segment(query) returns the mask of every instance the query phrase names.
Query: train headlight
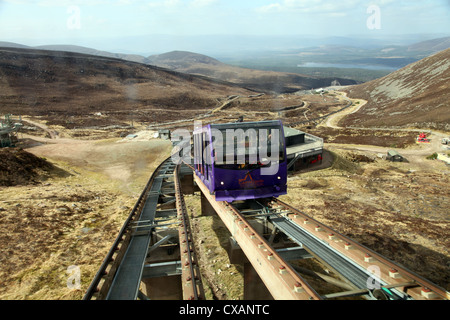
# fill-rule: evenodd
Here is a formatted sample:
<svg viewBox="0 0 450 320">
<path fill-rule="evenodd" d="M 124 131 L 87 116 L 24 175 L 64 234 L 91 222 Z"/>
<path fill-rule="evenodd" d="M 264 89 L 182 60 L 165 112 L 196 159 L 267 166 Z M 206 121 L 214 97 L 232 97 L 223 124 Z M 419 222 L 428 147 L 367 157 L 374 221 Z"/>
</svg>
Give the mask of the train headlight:
<svg viewBox="0 0 450 320">
<path fill-rule="evenodd" d="M 224 182 L 221 182 L 222 187 L 224 184 Z"/>
<path fill-rule="evenodd" d="M 281 180 L 281 178 L 282 177 L 278 176 L 278 180 Z"/>
</svg>

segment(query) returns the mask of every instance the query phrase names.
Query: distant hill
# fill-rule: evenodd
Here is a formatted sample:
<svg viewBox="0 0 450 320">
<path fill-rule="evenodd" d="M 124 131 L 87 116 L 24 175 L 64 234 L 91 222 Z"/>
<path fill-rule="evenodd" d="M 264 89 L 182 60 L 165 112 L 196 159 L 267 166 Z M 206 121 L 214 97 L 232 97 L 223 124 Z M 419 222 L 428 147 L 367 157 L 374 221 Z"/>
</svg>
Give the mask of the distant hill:
<svg viewBox="0 0 450 320">
<path fill-rule="evenodd" d="M 450 49 L 447 49 L 403 68 L 383 78 L 349 88 L 348 92 L 350 97 L 367 99 L 369 103 L 358 112 L 347 117 L 342 123 L 347 126 L 382 127 L 389 126 L 426 128 L 450 130 Z"/>
<path fill-rule="evenodd" d="M 445 38 L 441 38 L 425 41 L 408 46 L 408 51 L 412 51 L 415 52 L 419 51 L 432 52 L 436 53 L 437 52 L 445 50 L 449 48 L 450 48 L 450 37 L 443 37 Z"/>
<path fill-rule="evenodd" d="M 190 52 L 182 51 L 175 51 L 167 53 L 158 55 L 149 56 L 147 60 L 149 64 L 153 64 L 175 70 L 188 69 L 193 65 L 197 64 L 201 64 L 213 66 L 225 66 L 225 64 L 215 59 L 205 55 Z"/>
<path fill-rule="evenodd" d="M 348 85 L 357 84 L 354 80 L 338 78 L 323 78 L 301 75 L 302 74 L 267 71 L 258 70 L 236 67 L 228 65 L 210 57 L 203 55 L 190 52 L 177 51 L 167 53 L 148 57 L 148 63 L 180 72 L 191 74 L 197 74 L 224 81 L 235 83 L 244 87 L 265 92 L 290 93 L 301 90 L 317 88 L 330 86 L 333 82 L 337 81 L 342 85 Z"/>
<path fill-rule="evenodd" d="M 47 45 L 43 46 L 32 47 L 35 49 L 42 50 L 59 51 L 70 52 L 107 57 L 121 59 L 129 61 L 143 63 L 147 63 L 147 59 L 145 57 L 138 55 L 129 54 L 113 53 L 105 51 L 102 51 L 94 49 L 81 46 L 69 45 Z"/>
<path fill-rule="evenodd" d="M 185 119 L 215 108 L 221 100 L 231 95 L 250 95 L 255 93 L 233 84 L 210 79 L 204 77 L 184 74 L 148 65 L 107 57 L 59 51 L 10 48 L 0 48 L 0 109 L 2 113 L 11 113 L 17 115 L 29 115 L 42 116 L 53 120 L 66 127 L 81 127 L 130 123 L 130 119 L 149 123 L 170 120 Z M 103 123 L 102 114 L 108 114 L 108 123 Z"/>
<path fill-rule="evenodd" d="M 389 44 L 389 41 L 372 41 L 372 45 L 365 41 L 363 46 L 359 38 L 352 41 L 346 41 L 339 44 L 325 43 L 316 46 L 308 47 L 300 45 L 291 49 L 257 53 L 250 55 L 245 54 L 226 57 L 222 61 L 228 64 L 239 67 L 262 70 L 268 70 L 280 72 L 297 73 L 306 76 L 331 78 L 332 77 L 351 79 L 361 82 L 366 82 L 379 78 L 440 51 L 450 48 L 450 38 L 446 37 L 417 43 L 411 45 Z"/>
<path fill-rule="evenodd" d="M 28 46 L 15 43 L 11 42 L 0 41 L 0 47 L 15 48 L 31 48 L 29 47 Z"/>
</svg>

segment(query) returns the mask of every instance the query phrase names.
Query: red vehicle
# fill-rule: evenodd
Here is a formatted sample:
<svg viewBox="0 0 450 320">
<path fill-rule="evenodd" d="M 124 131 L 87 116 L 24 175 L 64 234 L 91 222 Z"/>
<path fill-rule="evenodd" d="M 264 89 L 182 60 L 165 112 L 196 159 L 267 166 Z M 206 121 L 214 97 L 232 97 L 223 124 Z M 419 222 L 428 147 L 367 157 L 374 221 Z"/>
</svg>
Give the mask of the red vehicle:
<svg viewBox="0 0 450 320">
<path fill-rule="evenodd" d="M 418 136 L 417 141 L 420 143 L 428 143 L 431 141 L 426 137 L 428 136 L 424 133 L 422 133 Z"/>
</svg>

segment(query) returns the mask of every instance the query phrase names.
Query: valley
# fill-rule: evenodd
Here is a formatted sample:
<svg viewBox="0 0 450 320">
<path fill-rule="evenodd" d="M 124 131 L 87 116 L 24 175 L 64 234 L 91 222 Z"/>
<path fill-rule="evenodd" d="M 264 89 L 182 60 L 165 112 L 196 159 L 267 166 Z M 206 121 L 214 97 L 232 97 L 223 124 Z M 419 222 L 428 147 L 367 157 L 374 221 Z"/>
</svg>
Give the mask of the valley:
<svg viewBox="0 0 450 320">
<path fill-rule="evenodd" d="M 370 41 L 363 39 L 336 39 L 313 46 L 314 42 L 298 41 L 304 46 L 300 49 L 276 50 L 263 52 L 249 57 L 244 55 L 240 56 L 223 56 L 222 61 L 233 66 L 270 71 L 295 73 L 315 77 L 328 78 L 332 77 L 350 79 L 360 82 L 366 82 L 383 77 L 410 64 L 450 47 L 450 37 L 444 37 L 405 45 L 382 43 L 377 44 L 376 41 Z"/>
</svg>

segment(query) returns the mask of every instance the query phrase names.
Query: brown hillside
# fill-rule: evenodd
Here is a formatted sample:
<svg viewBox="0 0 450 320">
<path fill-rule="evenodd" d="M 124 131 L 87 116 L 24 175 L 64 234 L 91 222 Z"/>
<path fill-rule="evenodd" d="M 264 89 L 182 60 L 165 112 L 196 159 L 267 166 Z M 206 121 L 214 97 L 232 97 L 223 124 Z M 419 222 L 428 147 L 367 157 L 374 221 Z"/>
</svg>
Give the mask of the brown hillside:
<svg viewBox="0 0 450 320">
<path fill-rule="evenodd" d="M 368 100 L 367 104 L 360 111 L 349 116 L 343 122 L 344 126 L 385 127 L 411 127 L 450 130 L 450 48 L 406 67 L 387 76 L 364 84 L 351 87 L 348 91 L 350 97 Z"/>
<path fill-rule="evenodd" d="M 210 110 L 220 104 L 217 99 L 223 99 L 230 95 L 248 95 L 253 93 L 238 86 L 227 83 L 179 73 L 147 65 L 111 58 L 67 52 L 33 50 L 27 49 L 4 48 L 0 50 L 0 113 L 12 113 L 18 115 L 44 116 L 48 119 L 68 127 L 79 127 L 120 124 L 131 120 L 151 123 L 159 121 L 181 119 Z M 99 114 L 107 115 L 107 117 L 94 117 Z"/>
<path fill-rule="evenodd" d="M 36 183 L 52 174 L 61 174 L 64 172 L 57 168 L 52 164 L 44 159 L 36 156 L 28 152 L 21 149 L 11 148 L 0 149 L 0 187 L 5 186 L 11 186 L 32 184 Z"/>
<path fill-rule="evenodd" d="M 210 57 L 203 55 L 189 52 L 179 51 L 175 51 L 159 55 L 149 56 L 148 62 L 154 65 L 185 73 L 201 75 L 220 80 L 234 83 L 250 89 L 265 92 L 290 93 L 301 90 L 331 86 L 333 81 L 338 80 L 341 85 L 352 85 L 358 82 L 349 79 L 333 78 L 317 78 L 309 76 L 291 73 L 256 70 L 231 66 Z"/>
</svg>

